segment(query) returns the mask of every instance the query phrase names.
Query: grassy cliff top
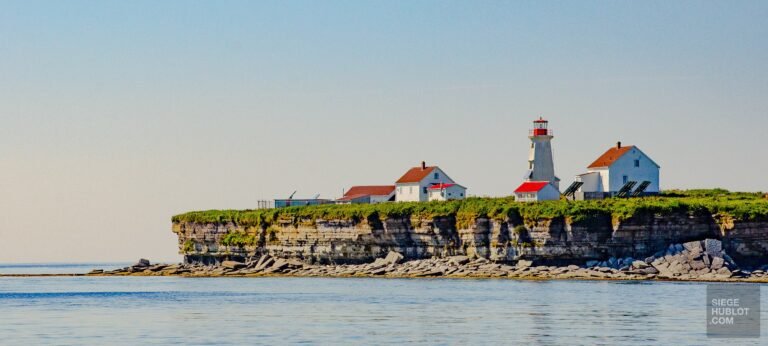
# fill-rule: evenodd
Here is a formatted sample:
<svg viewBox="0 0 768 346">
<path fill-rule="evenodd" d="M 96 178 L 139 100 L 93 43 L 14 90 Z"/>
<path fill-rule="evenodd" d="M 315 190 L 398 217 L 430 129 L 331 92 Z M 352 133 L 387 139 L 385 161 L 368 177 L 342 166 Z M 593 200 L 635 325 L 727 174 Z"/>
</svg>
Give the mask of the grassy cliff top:
<svg viewBox="0 0 768 346">
<path fill-rule="evenodd" d="M 478 217 L 489 217 L 495 219 L 518 218 L 524 221 L 562 217 L 578 222 L 601 216 L 609 216 L 616 220 L 625 220 L 634 216 L 643 215 L 673 213 L 706 213 L 732 217 L 741 220 L 768 220 L 768 201 L 762 193 L 740 193 L 719 189 L 709 190 L 676 190 L 666 191 L 659 196 L 627 199 L 614 198 L 602 200 L 582 201 L 550 201 L 534 203 L 520 203 L 509 197 L 503 198 L 469 198 L 458 201 L 436 202 L 408 202 L 394 203 L 308 206 L 253 210 L 219 210 L 195 211 L 173 216 L 172 222 L 213 223 L 223 223 L 232 222 L 244 226 L 268 225 L 280 220 L 313 220 L 317 219 L 336 220 L 369 220 L 373 218 L 404 217 L 429 218 L 443 216 L 455 216 L 460 227 L 468 225 Z"/>
</svg>

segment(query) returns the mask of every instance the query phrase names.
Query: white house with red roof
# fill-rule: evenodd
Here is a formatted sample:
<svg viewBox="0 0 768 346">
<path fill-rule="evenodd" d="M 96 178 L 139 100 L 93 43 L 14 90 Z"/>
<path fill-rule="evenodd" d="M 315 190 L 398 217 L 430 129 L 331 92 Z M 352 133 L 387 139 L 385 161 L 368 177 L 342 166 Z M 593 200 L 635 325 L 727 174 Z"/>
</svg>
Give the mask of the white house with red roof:
<svg viewBox="0 0 768 346">
<path fill-rule="evenodd" d="M 346 192 L 342 198 L 336 200 L 336 204 L 375 204 L 395 200 L 395 191 L 396 187 L 393 185 L 380 185 L 378 186 L 353 186 Z"/>
<path fill-rule="evenodd" d="M 660 189 L 659 179 L 660 173 L 660 166 L 636 146 L 623 146 L 619 141 L 616 146 L 610 148 L 592 163 L 588 167 L 588 172 L 577 176 L 575 181 L 584 184 L 577 190 L 576 199 L 600 198 L 617 194 L 623 187 L 630 187 L 627 193 L 631 195 L 636 191 L 640 193 L 658 193 Z"/>
<path fill-rule="evenodd" d="M 460 199 L 466 197 L 465 188 L 459 185 L 437 166 L 426 166 L 426 162 L 422 162 L 421 166 L 414 167 L 410 169 L 399 179 L 395 183 L 396 188 L 395 197 L 395 201 L 429 201 L 429 188 L 438 184 L 457 184 L 451 187 L 451 193 L 454 193 L 460 189 L 459 196 L 453 199 Z"/>
<path fill-rule="evenodd" d="M 440 183 L 428 187 L 428 201 L 442 201 L 462 199 L 465 197 L 466 192 L 466 188 L 458 184 L 452 183 Z"/>
<path fill-rule="evenodd" d="M 560 191 L 549 181 L 525 181 L 514 192 L 516 201 L 525 202 L 535 202 L 549 200 L 558 200 L 560 197 Z"/>
</svg>

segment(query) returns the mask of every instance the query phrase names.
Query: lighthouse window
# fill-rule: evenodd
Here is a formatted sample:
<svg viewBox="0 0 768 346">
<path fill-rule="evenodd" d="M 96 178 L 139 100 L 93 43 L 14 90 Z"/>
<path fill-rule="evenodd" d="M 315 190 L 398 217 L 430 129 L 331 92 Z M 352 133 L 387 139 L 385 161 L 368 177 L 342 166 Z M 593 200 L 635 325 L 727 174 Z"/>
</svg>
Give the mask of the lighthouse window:
<svg viewBox="0 0 768 346">
<path fill-rule="evenodd" d="M 634 159 L 634 167 L 640 167 L 640 160 L 636 159 L 635 161 Z"/>
<path fill-rule="evenodd" d="M 439 179 L 439 173 L 434 173 L 434 179 Z"/>
</svg>

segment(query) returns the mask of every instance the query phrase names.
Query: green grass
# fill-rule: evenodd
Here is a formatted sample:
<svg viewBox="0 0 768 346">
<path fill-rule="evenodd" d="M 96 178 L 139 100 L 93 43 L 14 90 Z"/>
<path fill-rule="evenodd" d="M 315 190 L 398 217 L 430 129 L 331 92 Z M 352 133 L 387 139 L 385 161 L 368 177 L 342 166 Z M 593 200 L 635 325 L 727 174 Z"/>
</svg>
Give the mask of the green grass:
<svg viewBox="0 0 768 346">
<path fill-rule="evenodd" d="M 257 245 L 257 239 L 256 235 L 250 235 L 240 231 L 236 231 L 226 234 L 221 240 L 221 244 L 225 246 L 237 246 L 241 247 L 246 246 L 253 246 Z"/>
<path fill-rule="evenodd" d="M 187 253 L 196 251 L 195 250 L 195 242 L 191 239 L 187 239 L 183 245 L 182 250 Z"/>
<path fill-rule="evenodd" d="M 316 219 L 366 221 L 382 220 L 390 217 L 409 217 L 415 219 L 428 219 L 436 217 L 455 217 L 459 228 L 470 227 L 478 217 L 487 217 L 496 220 L 510 218 L 526 221 L 557 218 L 565 218 L 573 222 L 588 222 L 597 218 L 608 217 L 618 221 L 645 215 L 680 213 L 698 214 L 703 213 L 732 217 L 739 220 L 768 220 L 768 201 L 762 193 L 731 192 L 721 189 L 706 190 L 667 191 L 656 197 L 622 199 L 616 198 L 592 201 L 550 201 L 535 203 L 519 203 L 510 198 L 468 198 L 462 201 L 385 203 L 381 204 L 324 205 L 255 210 L 218 210 L 196 211 L 173 216 L 172 222 L 211 223 L 233 223 L 243 227 L 254 226 L 265 227 L 276 223 L 313 224 Z M 249 245 L 256 241 L 244 233 L 231 233 L 231 239 L 225 239 L 229 245 Z"/>
</svg>

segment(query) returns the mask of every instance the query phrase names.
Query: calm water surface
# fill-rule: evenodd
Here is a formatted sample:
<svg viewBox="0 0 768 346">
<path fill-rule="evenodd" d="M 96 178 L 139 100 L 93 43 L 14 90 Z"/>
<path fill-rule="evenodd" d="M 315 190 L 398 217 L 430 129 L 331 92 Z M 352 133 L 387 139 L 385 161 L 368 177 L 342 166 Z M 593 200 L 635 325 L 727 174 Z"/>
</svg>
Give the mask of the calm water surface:
<svg viewBox="0 0 768 346">
<path fill-rule="evenodd" d="M 608 282 L 418 279 L 244 278 L 102 277 L 6 278 L 0 278 L 0 344 L 15 345 L 54 344 L 58 345 L 231 344 L 440 344 L 518 344 L 549 345 L 564 344 L 643 345 L 703 344 L 768 345 L 765 339 L 718 340 L 706 338 L 706 284 L 688 283 Z M 763 335 L 766 335 L 766 306 L 763 302 Z"/>
</svg>

